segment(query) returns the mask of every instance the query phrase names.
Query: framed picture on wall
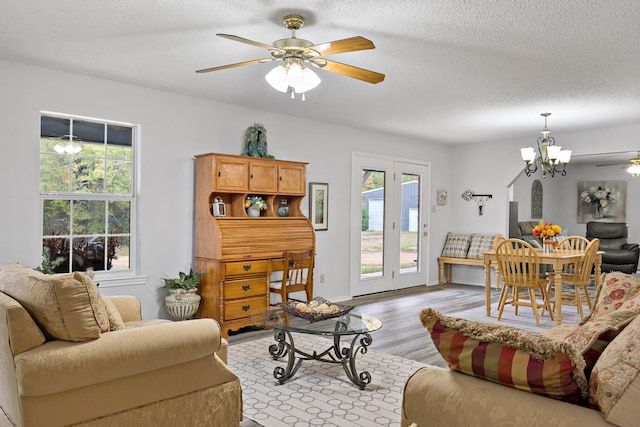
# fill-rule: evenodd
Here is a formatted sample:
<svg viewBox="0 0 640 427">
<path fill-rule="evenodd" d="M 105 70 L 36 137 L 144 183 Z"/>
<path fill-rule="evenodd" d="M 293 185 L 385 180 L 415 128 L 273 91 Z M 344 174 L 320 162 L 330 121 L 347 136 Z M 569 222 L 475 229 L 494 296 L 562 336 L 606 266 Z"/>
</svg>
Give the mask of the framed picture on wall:
<svg viewBox="0 0 640 427">
<path fill-rule="evenodd" d="M 323 183 L 311 182 L 309 185 L 309 218 L 313 226 L 316 231 L 328 230 L 328 183 Z"/>
<path fill-rule="evenodd" d="M 608 222 L 626 222 L 626 181 L 578 181 L 578 194 L 577 223 L 586 223 L 591 221 Z"/>
</svg>

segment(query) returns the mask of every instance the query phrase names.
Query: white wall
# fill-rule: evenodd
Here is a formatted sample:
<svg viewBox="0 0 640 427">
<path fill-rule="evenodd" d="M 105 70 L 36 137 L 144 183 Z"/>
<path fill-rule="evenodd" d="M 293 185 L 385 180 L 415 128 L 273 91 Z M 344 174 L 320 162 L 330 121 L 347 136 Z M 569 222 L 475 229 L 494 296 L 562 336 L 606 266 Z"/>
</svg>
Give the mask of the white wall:
<svg viewBox="0 0 640 427">
<path fill-rule="evenodd" d="M 142 177 L 139 198 L 140 274 L 148 278 L 144 284 L 101 289 L 106 294 L 132 294 L 142 298 L 144 317 L 166 317 L 162 302 L 163 294 L 156 291 L 162 277 L 189 268 L 192 262 L 193 222 L 193 155 L 211 152 L 237 154 L 241 152 L 244 129 L 255 122 L 261 122 L 267 127 L 269 151 L 278 158 L 308 162 L 307 181 L 329 182 L 329 230 L 317 232 L 317 276 L 324 273 L 327 283 L 316 285 L 317 294 L 329 299 L 339 300 L 349 296 L 349 248 L 350 164 L 352 150 L 414 159 L 431 163 L 430 198 L 432 202 L 429 225 L 429 246 L 430 258 L 428 283 L 437 283 L 437 262 L 447 231 L 507 234 L 509 186 L 522 169 L 519 148 L 535 143 L 536 134 L 529 139 L 451 146 L 415 140 L 279 115 L 275 112 L 258 111 L 221 103 L 0 60 L 0 114 L 2 155 L 0 159 L 0 199 L 2 203 L 0 222 L 0 263 L 20 262 L 33 267 L 40 264 L 40 200 L 38 192 L 39 111 L 43 110 L 142 124 Z M 568 134 L 553 134 L 559 143 L 574 150 L 574 155 L 598 152 L 636 150 L 640 125 L 586 131 Z M 461 283 L 483 284 L 482 269 L 461 267 L 454 268 L 454 280 Z M 484 216 L 479 216 L 475 203 L 463 201 L 460 196 L 466 189 L 493 194 L 493 199 L 485 203 Z M 443 206 L 435 206 L 435 189 L 449 191 L 449 202 Z M 628 186 L 628 200 L 637 199 L 638 181 L 632 180 Z M 630 205 L 626 217 L 634 216 L 638 205 Z M 638 229 L 632 229 L 632 236 L 640 236 Z"/>
<path fill-rule="evenodd" d="M 0 222 L 0 263 L 20 262 L 34 267 L 40 264 L 40 200 L 38 190 L 39 111 L 44 110 L 133 123 L 142 125 L 141 169 L 142 175 L 139 198 L 140 274 L 148 278 L 143 284 L 100 288 L 104 294 L 132 294 L 142 299 L 144 317 L 167 317 L 162 301 L 163 293 L 155 292 L 163 277 L 187 269 L 192 264 L 193 220 L 193 155 L 214 152 L 238 154 L 242 151 L 242 136 L 246 127 L 256 122 L 263 122 L 268 132 L 269 151 L 278 158 L 308 162 L 307 181 L 329 182 L 329 231 L 317 232 L 317 276 L 324 273 L 327 283 L 316 285 L 316 294 L 337 300 L 349 297 L 349 248 L 350 164 L 352 151 L 409 157 L 432 164 L 431 200 L 435 200 L 435 188 L 448 188 L 450 149 L 443 145 L 306 120 L 139 87 L 0 60 L 0 112 L 2 156 L 0 160 L 2 215 Z M 430 253 L 439 254 L 449 223 L 450 206 L 439 207 L 431 216 Z M 433 255 L 427 282 L 437 283 L 436 263 Z"/>
<path fill-rule="evenodd" d="M 501 233 L 507 236 L 508 230 L 508 204 L 511 193 L 510 185 L 521 173 L 524 166 L 520 156 L 520 147 L 535 145 L 536 134 L 529 139 L 502 141 L 476 145 L 460 145 L 453 147 L 451 155 L 456 160 L 452 167 L 452 189 L 450 197 L 452 213 L 451 224 L 452 231 L 463 232 Z M 553 134 L 557 144 L 573 150 L 573 155 L 579 155 L 638 150 L 638 135 L 640 135 L 640 124 L 616 127 L 591 129 L 578 132 Z M 562 224 L 566 223 L 571 233 L 584 230 L 584 225 L 575 225 L 577 208 L 576 195 L 576 182 L 580 180 L 599 180 L 590 172 L 583 172 L 569 164 L 566 177 L 544 178 L 538 177 L 542 182 L 544 190 L 543 211 L 544 218 L 557 219 Z M 640 230 L 635 220 L 639 204 L 631 199 L 637 200 L 640 192 L 640 179 L 627 177 L 621 179 L 627 179 L 627 220 L 630 224 L 630 232 L 632 237 L 640 238 Z M 454 269 L 452 281 L 460 283 L 480 284 L 484 283 L 483 272 L 478 268 L 460 266 Z M 493 193 L 493 199 L 485 204 L 483 216 L 479 216 L 474 202 L 466 202 L 459 196 L 468 188 L 478 193 Z M 523 220 L 529 219 L 531 207 L 525 207 L 527 212 Z M 571 199 L 568 207 L 564 208 L 565 197 Z M 559 192 L 548 191 L 557 187 Z M 551 211 L 552 207 L 558 207 L 558 211 Z M 525 176 L 523 180 L 534 180 Z M 601 173 L 614 173 L 613 170 Z M 530 181 L 527 186 L 530 192 Z"/>
<path fill-rule="evenodd" d="M 585 236 L 586 232 L 586 224 L 577 222 L 578 196 L 577 190 L 579 181 L 625 181 L 627 186 L 626 221 L 629 226 L 630 237 L 640 243 L 640 218 L 636 213 L 640 211 L 640 178 L 631 177 L 620 165 L 613 166 L 599 167 L 592 165 L 576 165 L 570 167 L 567 176 L 543 179 L 537 176 L 543 186 L 543 220 L 560 224 L 568 234 Z M 514 199 L 518 200 L 519 220 L 530 220 L 530 201 L 531 187 L 534 177 L 529 178 L 523 175 L 514 182 Z"/>
</svg>

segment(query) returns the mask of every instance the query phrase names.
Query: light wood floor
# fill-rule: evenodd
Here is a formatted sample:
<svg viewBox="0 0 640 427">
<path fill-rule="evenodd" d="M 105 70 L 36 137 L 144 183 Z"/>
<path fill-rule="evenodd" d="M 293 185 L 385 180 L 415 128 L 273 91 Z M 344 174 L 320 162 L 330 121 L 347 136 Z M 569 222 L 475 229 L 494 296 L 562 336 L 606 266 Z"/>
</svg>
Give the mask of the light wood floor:
<svg viewBox="0 0 640 427">
<path fill-rule="evenodd" d="M 484 287 L 466 285 L 446 284 L 435 286 L 422 286 L 358 297 L 340 304 L 357 305 L 361 311 L 376 317 L 383 322 L 383 328 L 372 333 L 373 343 L 370 348 L 427 364 L 446 367 L 446 364 L 435 348 L 427 331 L 419 321 L 419 311 L 429 307 L 439 310 L 446 310 L 450 313 L 484 306 L 485 300 Z M 274 335 L 272 331 L 259 330 L 239 333 L 229 337 L 228 342 L 232 345 Z M 246 419 L 241 422 L 240 427 L 261 427 L 261 425 L 251 420 Z M 497 298 L 495 292 L 491 299 Z"/>
<path fill-rule="evenodd" d="M 383 327 L 379 330 L 372 333 L 373 343 L 370 348 L 424 363 L 442 366 L 446 366 L 433 345 L 427 330 L 421 324 L 419 318 L 420 311 L 429 307 L 439 310 L 446 309 L 448 313 L 470 309 L 483 306 L 485 299 L 484 288 L 480 286 L 448 284 L 436 286 L 422 286 L 358 297 L 340 304 L 357 305 L 361 311 L 374 316 L 383 321 Z M 272 336 L 272 331 L 254 331 L 244 332 L 230 336 L 228 340 L 230 345 L 270 336 Z"/>
</svg>

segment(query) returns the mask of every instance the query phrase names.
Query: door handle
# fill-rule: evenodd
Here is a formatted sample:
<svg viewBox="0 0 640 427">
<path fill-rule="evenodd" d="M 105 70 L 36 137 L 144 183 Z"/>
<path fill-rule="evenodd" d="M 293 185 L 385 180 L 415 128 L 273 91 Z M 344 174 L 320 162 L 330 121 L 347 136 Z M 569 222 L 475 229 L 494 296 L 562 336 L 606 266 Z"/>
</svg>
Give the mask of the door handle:
<svg viewBox="0 0 640 427">
<path fill-rule="evenodd" d="M 243 265 L 243 269 L 246 271 L 249 271 L 252 267 L 252 265 Z"/>
<path fill-rule="evenodd" d="M 248 291 L 250 289 L 250 285 L 242 285 L 242 290 L 244 291 Z"/>
<path fill-rule="evenodd" d="M 250 305 L 243 305 L 242 308 L 242 310 L 246 312 L 247 311 L 249 311 L 250 307 Z"/>
</svg>

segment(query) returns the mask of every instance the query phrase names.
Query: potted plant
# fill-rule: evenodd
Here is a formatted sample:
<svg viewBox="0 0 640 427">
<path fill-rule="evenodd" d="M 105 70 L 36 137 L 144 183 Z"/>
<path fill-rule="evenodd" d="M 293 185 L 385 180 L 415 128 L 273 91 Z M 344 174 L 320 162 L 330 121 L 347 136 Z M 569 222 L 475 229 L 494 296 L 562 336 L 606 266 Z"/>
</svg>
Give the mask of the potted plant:
<svg viewBox="0 0 640 427">
<path fill-rule="evenodd" d="M 249 195 L 245 200 L 245 207 L 247 210 L 247 214 L 252 217 L 256 217 L 260 216 L 260 210 L 267 210 L 267 205 L 263 198 L 259 196 L 253 195 Z"/>
<path fill-rule="evenodd" d="M 170 293 L 165 299 L 165 306 L 170 315 L 176 320 L 185 320 L 190 318 L 197 312 L 201 298 L 196 292 L 200 283 L 203 273 L 195 272 L 190 268 L 189 273 L 179 272 L 178 277 L 163 279 L 164 283 L 163 287 L 168 289 Z"/>
</svg>

